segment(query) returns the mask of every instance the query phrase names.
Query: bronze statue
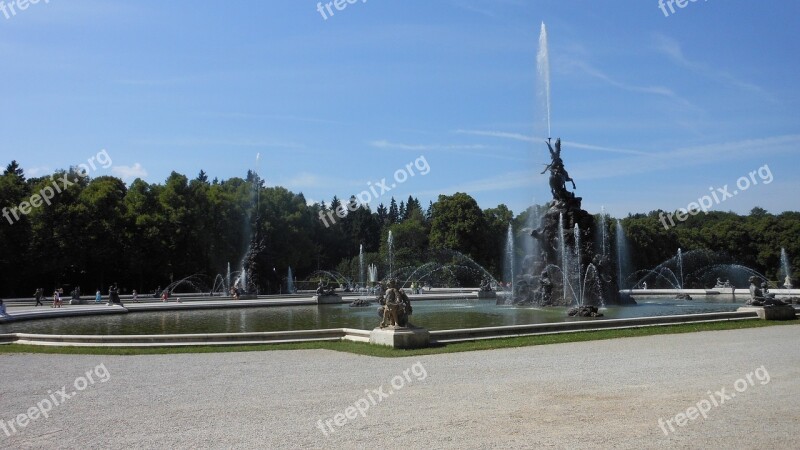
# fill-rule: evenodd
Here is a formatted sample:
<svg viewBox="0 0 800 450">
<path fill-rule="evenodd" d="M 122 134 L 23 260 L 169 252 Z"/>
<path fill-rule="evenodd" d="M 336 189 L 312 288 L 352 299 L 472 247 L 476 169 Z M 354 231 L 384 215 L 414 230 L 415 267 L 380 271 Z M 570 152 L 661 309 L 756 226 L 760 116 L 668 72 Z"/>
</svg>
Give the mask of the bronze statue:
<svg viewBox="0 0 800 450">
<path fill-rule="evenodd" d="M 752 276 L 749 278 L 750 286 L 750 291 L 751 299 L 745 304 L 752 306 L 783 306 L 788 304 L 775 298 L 776 295 L 766 292 L 766 283 L 763 283 L 763 288 L 758 286 L 758 277 Z"/>
<path fill-rule="evenodd" d="M 318 289 L 317 287 L 316 294 L 319 296 L 331 296 L 336 295 L 335 292 L 335 287 L 328 287 L 324 284 L 322 280 L 320 280 L 318 284 Z"/>
<path fill-rule="evenodd" d="M 406 327 L 408 324 L 408 317 L 412 312 L 409 298 L 402 289 L 397 289 L 395 280 L 390 280 L 386 291 L 380 300 L 381 306 L 378 311 L 379 315 L 382 319 L 380 324 L 380 328 L 393 327 Z"/>
<path fill-rule="evenodd" d="M 574 193 L 567 191 L 566 183 L 571 182 L 574 190 L 576 187 L 575 182 L 569 175 L 564 166 L 563 161 L 560 156 L 561 150 L 561 141 L 559 137 L 555 142 L 555 150 L 548 139 L 547 143 L 551 156 L 551 163 L 547 165 L 541 174 L 546 173 L 549 169 L 550 173 L 549 183 L 553 197 L 558 200 L 565 200 L 570 198 L 574 198 Z"/>
</svg>

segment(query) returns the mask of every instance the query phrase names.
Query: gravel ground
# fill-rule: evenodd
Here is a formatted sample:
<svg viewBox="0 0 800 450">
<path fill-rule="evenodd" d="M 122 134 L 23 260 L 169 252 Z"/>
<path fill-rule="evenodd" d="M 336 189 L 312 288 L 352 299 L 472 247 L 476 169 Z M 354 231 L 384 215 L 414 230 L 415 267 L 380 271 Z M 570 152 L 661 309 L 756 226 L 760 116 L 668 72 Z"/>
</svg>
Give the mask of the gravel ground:
<svg viewBox="0 0 800 450">
<path fill-rule="evenodd" d="M 0 417 L 11 436 L 0 427 L 0 448 L 471 448 L 797 448 L 800 437 L 800 346 L 800 325 L 661 336 L 396 359 L 383 359 L 326 351 L 299 351 L 141 356 L 0 355 Z M 682 426 L 665 434 L 657 421 L 670 419 L 712 396 L 723 388 L 730 399 Z M 65 384 L 70 399 L 22 427 L 15 421 L 16 433 L 8 423 L 53 394 Z M 81 391 L 82 383 L 91 369 L 94 382 Z M 365 416 L 347 407 L 360 405 Z"/>
</svg>

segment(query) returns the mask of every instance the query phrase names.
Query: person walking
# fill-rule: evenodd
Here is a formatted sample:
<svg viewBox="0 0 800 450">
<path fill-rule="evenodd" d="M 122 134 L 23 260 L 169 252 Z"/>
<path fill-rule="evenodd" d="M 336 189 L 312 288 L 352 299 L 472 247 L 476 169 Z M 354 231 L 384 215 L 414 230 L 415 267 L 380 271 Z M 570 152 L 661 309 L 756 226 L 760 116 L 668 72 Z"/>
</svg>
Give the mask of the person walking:
<svg viewBox="0 0 800 450">
<path fill-rule="evenodd" d="M 53 297 L 53 303 L 52 308 L 60 308 L 62 304 L 60 293 L 58 289 L 55 289 Z"/>
<path fill-rule="evenodd" d="M 119 295 L 119 291 L 116 283 L 114 283 L 109 289 L 109 299 L 108 306 L 111 306 L 115 304 L 120 304 L 118 305 L 123 306 Z"/>
<path fill-rule="evenodd" d="M 43 293 L 43 289 L 41 288 L 37 288 L 34 294 L 35 300 L 36 301 L 35 306 L 44 306 L 42 300 L 44 296 Z"/>
<path fill-rule="evenodd" d="M 138 294 L 137 290 L 134 289 L 132 292 L 132 299 L 134 303 L 138 303 Z"/>
<path fill-rule="evenodd" d="M 6 310 L 6 306 L 3 302 L 3 300 L 4 299 L 0 298 L 0 317 L 5 317 L 8 315 Z"/>
<path fill-rule="evenodd" d="M 101 290 L 98 288 L 96 292 L 95 299 L 95 303 L 98 304 L 102 302 L 102 297 Z"/>
</svg>

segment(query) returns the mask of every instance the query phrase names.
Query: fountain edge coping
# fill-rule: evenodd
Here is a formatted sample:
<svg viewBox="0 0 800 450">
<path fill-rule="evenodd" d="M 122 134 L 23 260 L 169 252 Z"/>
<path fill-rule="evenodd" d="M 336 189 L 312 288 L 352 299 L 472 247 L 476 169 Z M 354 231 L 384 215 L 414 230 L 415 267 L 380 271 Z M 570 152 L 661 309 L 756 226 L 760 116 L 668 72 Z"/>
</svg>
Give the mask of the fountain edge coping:
<svg viewBox="0 0 800 450">
<path fill-rule="evenodd" d="M 337 341 L 369 342 L 371 330 L 339 328 L 337 329 L 244 333 L 154 335 L 107 335 L 103 336 L 53 335 L 18 333 L 0 335 L 0 345 L 14 343 L 28 345 L 90 347 L 162 347 L 244 345 Z M 733 312 L 602 320 L 582 320 L 570 322 L 448 330 L 430 331 L 430 344 L 538 335 L 555 334 L 666 325 L 743 320 L 758 320 L 758 314 L 754 311 Z"/>
</svg>

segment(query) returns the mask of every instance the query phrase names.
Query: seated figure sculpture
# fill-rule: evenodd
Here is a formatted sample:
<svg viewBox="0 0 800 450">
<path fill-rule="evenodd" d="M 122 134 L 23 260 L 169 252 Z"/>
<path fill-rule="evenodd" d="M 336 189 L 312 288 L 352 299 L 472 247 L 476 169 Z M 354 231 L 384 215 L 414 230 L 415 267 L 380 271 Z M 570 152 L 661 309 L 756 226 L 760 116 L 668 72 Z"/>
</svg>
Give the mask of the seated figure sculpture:
<svg viewBox="0 0 800 450">
<path fill-rule="evenodd" d="M 378 313 L 382 320 L 380 324 L 380 328 L 393 327 L 408 327 L 408 317 L 412 312 L 410 301 L 408 297 L 403 290 L 396 288 L 397 284 L 395 280 L 390 280 L 387 289 L 381 299 L 379 300 L 382 306 L 379 308 Z"/>
<path fill-rule="evenodd" d="M 321 296 L 330 296 L 337 295 L 335 292 L 335 287 L 326 287 L 321 280 L 320 280 L 318 284 L 318 287 L 316 291 L 316 295 Z"/>
<path fill-rule="evenodd" d="M 758 278 L 754 276 L 749 278 L 751 299 L 747 303 L 747 305 L 754 306 L 780 306 L 787 305 L 787 303 L 775 299 L 773 294 L 765 292 L 758 284 Z"/>
<path fill-rule="evenodd" d="M 480 284 L 480 291 L 483 292 L 492 292 L 491 282 L 488 278 L 484 276 Z"/>
</svg>

